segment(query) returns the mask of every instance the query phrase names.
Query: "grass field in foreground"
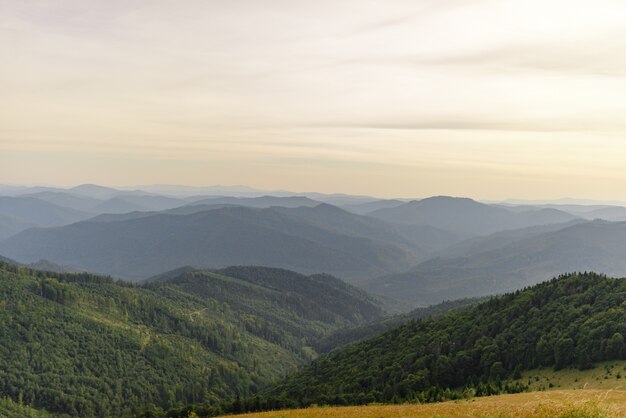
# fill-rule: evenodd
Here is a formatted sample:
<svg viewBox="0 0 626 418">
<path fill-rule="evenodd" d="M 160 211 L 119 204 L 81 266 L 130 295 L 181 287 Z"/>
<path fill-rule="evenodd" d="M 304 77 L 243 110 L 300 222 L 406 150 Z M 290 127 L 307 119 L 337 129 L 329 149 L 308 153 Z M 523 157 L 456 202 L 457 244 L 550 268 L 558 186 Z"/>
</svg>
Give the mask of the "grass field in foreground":
<svg viewBox="0 0 626 418">
<path fill-rule="evenodd" d="M 314 407 L 297 410 L 288 410 L 238 415 L 237 418 L 421 418 L 432 417 L 451 418 L 492 417 L 545 418 L 550 417 L 573 418 L 614 418 L 626 416 L 626 391 L 589 389 L 575 389 L 573 390 L 555 390 L 476 398 L 468 400 L 426 404 L 376 405 L 349 407 Z"/>
<path fill-rule="evenodd" d="M 572 368 L 555 371 L 551 368 L 536 369 L 523 372 L 522 378 L 516 381 L 528 386 L 530 391 L 535 391 L 557 389 L 597 389 L 606 391 L 611 389 L 620 390 L 626 390 L 626 361 L 611 361 L 599 363 L 592 369 L 582 371 Z"/>
<path fill-rule="evenodd" d="M 521 394 L 474 398 L 467 400 L 428 404 L 375 405 L 352 407 L 322 407 L 239 415 L 238 418 L 383 418 L 458 417 L 551 417 L 574 418 L 626 417 L 626 360 L 599 363 L 592 369 L 581 371 L 575 368 L 556 371 L 551 368 L 536 369 L 523 372 L 522 378 L 517 381 L 529 386 L 529 392 Z"/>
</svg>

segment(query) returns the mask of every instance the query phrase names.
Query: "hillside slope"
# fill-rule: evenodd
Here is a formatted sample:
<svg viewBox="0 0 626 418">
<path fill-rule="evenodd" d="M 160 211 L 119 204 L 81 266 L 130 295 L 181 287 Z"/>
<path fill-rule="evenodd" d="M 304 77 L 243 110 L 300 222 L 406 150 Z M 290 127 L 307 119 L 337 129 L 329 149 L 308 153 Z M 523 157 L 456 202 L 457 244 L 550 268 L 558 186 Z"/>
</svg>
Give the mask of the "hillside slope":
<svg viewBox="0 0 626 418">
<path fill-rule="evenodd" d="M 485 298 L 475 298 L 473 299 L 463 299 L 443 302 L 438 304 L 416 309 L 406 313 L 389 316 L 358 326 L 353 326 L 338 330 L 323 338 L 317 341 L 314 346 L 317 352 L 322 353 L 327 353 L 335 349 L 343 347 L 350 344 L 372 338 L 400 325 L 413 320 L 425 318 L 433 318 L 441 316 L 451 312 L 469 309 L 487 299 Z"/>
<path fill-rule="evenodd" d="M 467 198 L 458 198 L 443 196 L 437 196 L 417 201 L 413 201 L 394 207 L 380 209 L 367 214 L 371 216 L 389 222 L 414 225 L 430 226 L 456 233 L 471 235 L 486 235 L 503 230 L 524 228 L 528 226 L 567 222 L 577 218 L 572 214 L 554 209 L 536 209 L 532 208 L 522 211 L 514 210 L 501 206 L 483 204 Z"/>
<path fill-rule="evenodd" d="M 560 369 L 572 365 L 583 368 L 589 367 L 595 362 L 626 357 L 624 338 L 626 329 L 626 279 L 613 279 L 590 273 L 567 275 L 521 291 L 494 298 L 466 311 L 451 313 L 436 319 L 413 321 L 367 341 L 358 343 L 319 359 L 311 365 L 270 390 L 267 395 L 283 401 L 282 405 L 336 404 L 382 402 L 408 400 L 435 401 L 459 397 L 462 389 L 481 395 L 524 388 L 503 386 L 501 382 L 521 370 L 550 366 Z"/>
<path fill-rule="evenodd" d="M 450 254 L 422 262 L 408 272 L 388 276 L 367 282 L 364 286 L 368 291 L 420 305 L 426 305 L 463 297 L 475 297 L 507 292 L 538 283 L 548 277 L 557 275 L 564 271 L 596 271 L 615 276 L 626 276 L 626 224 L 602 221 L 574 223 L 554 231 L 550 227 L 538 233 L 531 232 L 520 237 L 499 235 L 477 240 L 461 249 L 452 249 Z"/>
<path fill-rule="evenodd" d="M 14 400 L 55 413 L 67 413 L 73 416 L 97 416 L 131 414 L 152 405 L 167 409 L 180 404 L 200 402 L 216 402 L 234 397 L 250 395 L 311 359 L 315 354 L 310 345 L 333 330 L 375 319 L 381 315 L 380 309 L 362 292 L 330 277 L 308 277 L 282 270 L 257 268 L 230 268 L 219 273 L 197 271 L 185 272 L 166 281 L 139 286 L 89 274 L 61 274 L 37 271 L 0 262 L 0 367 L 3 377 L 0 381 L 0 392 Z"/>
<path fill-rule="evenodd" d="M 28 197 L 14 197 L 0 196 L 0 239 L 5 238 L 31 227 L 43 227 L 63 225 L 86 219 L 91 215 L 78 210 L 63 207 L 52 203 L 37 199 Z"/>
<path fill-rule="evenodd" d="M 160 214 L 107 222 L 86 221 L 59 228 L 27 230 L 0 243 L 0 254 L 27 263 L 45 259 L 59 264 L 70 265 L 91 271 L 135 279 L 141 279 L 186 265 L 209 268 L 218 268 L 230 265 L 264 265 L 286 268 L 304 273 L 325 272 L 356 281 L 407 269 L 420 259 L 420 249 L 381 221 L 349 213 L 329 205 L 320 205 L 314 208 L 279 208 L 259 209 L 239 207 L 227 207 L 182 215 Z"/>
</svg>

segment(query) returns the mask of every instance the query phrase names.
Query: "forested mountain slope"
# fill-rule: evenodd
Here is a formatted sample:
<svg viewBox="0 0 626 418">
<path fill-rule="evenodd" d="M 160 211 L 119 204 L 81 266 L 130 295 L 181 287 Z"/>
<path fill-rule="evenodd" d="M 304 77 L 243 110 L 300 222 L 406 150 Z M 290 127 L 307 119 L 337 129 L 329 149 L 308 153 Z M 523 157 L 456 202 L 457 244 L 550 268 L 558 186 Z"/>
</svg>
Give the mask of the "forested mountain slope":
<svg viewBox="0 0 626 418">
<path fill-rule="evenodd" d="M 357 342 L 372 338 L 411 320 L 426 318 L 435 318 L 451 312 L 469 309 L 474 306 L 487 299 L 485 298 L 471 298 L 444 302 L 426 307 L 418 308 L 406 313 L 389 316 L 358 326 L 353 326 L 338 330 L 315 342 L 315 350 L 320 353 L 327 353 L 335 349 Z"/>
<path fill-rule="evenodd" d="M 624 336 L 626 332 L 626 279 L 615 279 L 591 273 L 567 275 L 517 292 L 494 298 L 466 311 L 451 313 L 439 318 L 413 321 L 367 341 L 355 344 L 317 360 L 303 371 L 294 375 L 268 392 L 268 396 L 287 405 L 362 403 L 407 400 L 435 401 L 458 396 L 463 389 L 482 395 L 504 390 L 520 390 L 520 387 L 503 387 L 502 381 L 521 370 L 544 366 L 552 366 L 558 369 L 570 366 L 585 368 L 599 361 L 626 358 Z"/>
<path fill-rule="evenodd" d="M 310 346 L 316 341 L 336 329 L 378 318 L 382 311 L 364 293 L 328 276 L 309 277 L 282 270 L 258 268 L 230 268 L 218 273 L 189 270 L 168 280 L 142 286 L 87 274 L 63 274 L 38 271 L 0 261 L 0 371 L 0 393 L 17 401 L 52 412 L 82 416 L 132 414 L 152 405 L 165 409 L 182 404 L 201 402 L 217 402 L 240 396 L 250 395 L 312 358 L 316 354 Z"/>
<path fill-rule="evenodd" d="M 457 247 L 450 254 L 428 260 L 405 273 L 396 274 L 369 281 L 363 285 L 369 292 L 422 305 L 464 297 L 475 297 L 507 292 L 538 283 L 546 278 L 559 274 L 564 271 L 595 271 L 614 276 L 626 276 L 626 222 L 594 221 L 571 224 L 556 230 L 546 226 L 543 232 L 514 237 L 514 232 L 477 240 L 460 251 Z"/>
<path fill-rule="evenodd" d="M 0 243 L 0 253 L 24 263 L 46 259 L 59 264 L 70 265 L 89 271 L 110 274 L 126 278 L 141 279 L 186 265 L 210 268 L 219 268 L 231 265 L 261 265 L 281 267 L 305 273 L 325 272 L 356 281 L 394 272 L 404 271 L 420 259 L 421 249 L 381 221 L 349 213 L 329 205 L 320 205 L 314 208 L 279 208 L 259 209 L 240 207 L 226 207 L 189 214 L 154 214 L 137 218 L 106 222 L 84 221 L 65 227 L 27 230 Z"/>
</svg>

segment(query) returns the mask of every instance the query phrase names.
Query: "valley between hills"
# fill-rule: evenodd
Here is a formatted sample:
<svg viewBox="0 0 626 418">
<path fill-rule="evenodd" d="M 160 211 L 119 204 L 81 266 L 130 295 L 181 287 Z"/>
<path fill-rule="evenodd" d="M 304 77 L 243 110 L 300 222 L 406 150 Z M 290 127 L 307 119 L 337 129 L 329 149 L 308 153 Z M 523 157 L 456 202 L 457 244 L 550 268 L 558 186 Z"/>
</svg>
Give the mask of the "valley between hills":
<svg viewBox="0 0 626 418">
<path fill-rule="evenodd" d="M 348 195 L 258 196 L 169 196 L 88 185 L 68 190 L 27 190 L 0 198 L 0 215 L 8 220 L 0 246 L 0 331 L 1 391 L 0 413 L 7 416 L 124 417 L 208 417 L 239 413 L 255 416 L 505 416 L 513 407 L 518 416 L 620 416 L 626 378 L 626 279 L 612 278 L 626 276 L 626 229 L 621 208 L 584 205 L 518 205 L 482 203 L 469 199 L 440 196 L 412 201 L 366 200 Z"/>
<path fill-rule="evenodd" d="M 0 0 L 0 418 L 626 418 L 626 0 L 339 0 Z"/>
</svg>

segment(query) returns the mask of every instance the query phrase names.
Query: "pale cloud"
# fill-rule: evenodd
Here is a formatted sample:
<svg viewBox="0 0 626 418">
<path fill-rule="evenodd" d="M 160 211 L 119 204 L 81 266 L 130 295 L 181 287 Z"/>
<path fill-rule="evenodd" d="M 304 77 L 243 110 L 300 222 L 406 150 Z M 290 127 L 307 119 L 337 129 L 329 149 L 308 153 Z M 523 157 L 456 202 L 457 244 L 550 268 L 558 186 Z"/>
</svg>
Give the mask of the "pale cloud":
<svg viewBox="0 0 626 418">
<path fill-rule="evenodd" d="M 483 197 L 548 197 L 567 195 L 625 199 L 620 183 L 626 179 L 622 162 L 626 156 L 626 86 L 623 81 L 626 64 L 626 4 L 620 1 L 453 0 L 391 1 L 156 1 L 0 0 L 0 181 L 80 183 L 90 181 L 112 184 L 175 182 L 193 184 L 246 183 L 252 186 L 395 195 L 462 194 Z"/>
</svg>

